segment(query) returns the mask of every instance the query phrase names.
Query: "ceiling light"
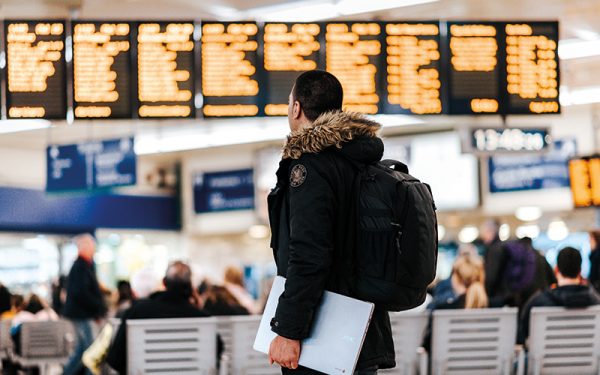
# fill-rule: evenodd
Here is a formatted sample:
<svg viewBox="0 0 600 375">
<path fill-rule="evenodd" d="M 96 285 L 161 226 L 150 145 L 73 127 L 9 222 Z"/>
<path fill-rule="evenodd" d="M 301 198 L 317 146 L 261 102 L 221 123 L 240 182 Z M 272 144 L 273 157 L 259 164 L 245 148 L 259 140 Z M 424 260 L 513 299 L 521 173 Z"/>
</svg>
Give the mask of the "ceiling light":
<svg viewBox="0 0 600 375">
<path fill-rule="evenodd" d="M 254 225 L 249 228 L 249 229 L 248 233 L 251 238 L 256 239 L 264 239 L 268 237 L 270 233 L 270 229 L 267 226 L 263 225 Z"/>
<path fill-rule="evenodd" d="M 274 5 L 254 8 L 241 13 L 252 18 L 259 20 L 266 21 L 289 22 L 293 21 L 304 22 L 308 22 L 339 16 L 335 5 L 331 2 L 315 1 L 297 1 L 297 2 Z"/>
<path fill-rule="evenodd" d="M 366 13 L 384 10 L 430 3 L 440 1 L 438 0 L 342 0 L 337 3 L 337 10 L 342 15 L 352 15 L 362 13 Z"/>
<path fill-rule="evenodd" d="M 520 226 L 516 228 L 516 236 L 520 239 L 527 237 L 534 239 L 538 237 L 540 232 L 540 230 L 538 225 L 532 224 L 534 225 L 526 225 Z"/>
<path fill-rule="evenodd" d="M 499 227 L 498 236 L 501 241 L 505 241 L 509 239 L 510 237 L 510 227 L 507 223 L 503 224 Z"/>
<path fill-rule="evenodd" d="M 463 243 L 471 243 L 477 239 L 479 235 L 479 231 L 477 227 L 472 225 L 468 225 L 461 229 L 458 236 L 459 241 Z"/>
<path fill-rule="evenodd" d="M 596 103 L 600 103 L 600 86 L 591 86 L 582 88 L 570 90 L 566 87 L 561 87 L 560 102 L 562 106 L 579 105 L 591 104 Z"/>
<path fill-rule="evenodd" d="M 560 220 L 555 220 L 550 223 L 548 227 L 547 234 L 548 238 L 553 241 L 561 241 L 565 239 L 569 234 L 569 230 L 564 221 Z"/>
<path fill-rule="evenodd" d="M 583 58 L 591 57 L 596 56 L 600 56 L 600 39 L 592 40 L 586 40 L 576 39 L 574 40 L 561 40 L 559 43 L 558 50 L 559 58 L 563 60 Z"/>
<path fill-rule="evenodd" d="M 26 120 L 22 119 L 23 120 L 0 120 L 0 134 L 17 132 L 26 131 L 37 130 L 51 127 L 51 122 L 47 120 L 39 119 Z"/>
<path fill-rule="evenodd" d="M 438 241 L 440 241 L 441 242 L 445 236 L 446 232 L 446 230 L 444 226 L 440 224 L 437 228 L 438 234 Z"/>
<path fill-rule="evenodd" d="M 516 218 L 522 221 L 526 222 L 538 220 L 542 215 L 542 211 L 541 208 L 534 206 L 523 206 L 525 207 L 520 207 L 516 210 L 515 214 Z"/>
</svg>

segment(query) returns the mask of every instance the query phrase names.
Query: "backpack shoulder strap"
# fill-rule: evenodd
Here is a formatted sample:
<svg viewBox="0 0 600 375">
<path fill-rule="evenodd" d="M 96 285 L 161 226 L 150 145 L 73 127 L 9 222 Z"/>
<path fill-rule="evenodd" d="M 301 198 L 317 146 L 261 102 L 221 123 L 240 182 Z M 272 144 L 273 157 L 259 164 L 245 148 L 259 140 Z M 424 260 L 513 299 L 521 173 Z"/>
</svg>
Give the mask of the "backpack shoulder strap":
<svg viewBox="0 0 600 375">
<path fill-rule="evenodd" d="M 408 174 L 409 172 L 408 167 L 404 163 L 394 160 L 387 159 L 385 160 L 380 161 L 381 164 L 393 170 L 404 173 Z"/>
</svg>

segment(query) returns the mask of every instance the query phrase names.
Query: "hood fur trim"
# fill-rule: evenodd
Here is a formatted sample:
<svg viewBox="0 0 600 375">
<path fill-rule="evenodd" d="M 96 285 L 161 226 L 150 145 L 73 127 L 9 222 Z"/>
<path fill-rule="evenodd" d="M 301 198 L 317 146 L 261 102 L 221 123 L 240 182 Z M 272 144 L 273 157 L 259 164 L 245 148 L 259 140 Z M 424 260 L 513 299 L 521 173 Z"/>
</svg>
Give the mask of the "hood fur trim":
<svg viewBox="0 0 600 375">
<path fill-rule="evenodd" d="M 299 159 L 302 154 L 314 153 L 318 153 L 327 148 L 334 146 L 340 150 L 343 144 L 361 136 L 372 137 L 376 137 L 381 125 L 374 121 L 368 119 L 362 114 L 355 112 L 334 111 L 323 114 L 316 119 L 311 126 L 302 129 L 289 135 L 283 149 L 283 159 Z"/>
</svg>

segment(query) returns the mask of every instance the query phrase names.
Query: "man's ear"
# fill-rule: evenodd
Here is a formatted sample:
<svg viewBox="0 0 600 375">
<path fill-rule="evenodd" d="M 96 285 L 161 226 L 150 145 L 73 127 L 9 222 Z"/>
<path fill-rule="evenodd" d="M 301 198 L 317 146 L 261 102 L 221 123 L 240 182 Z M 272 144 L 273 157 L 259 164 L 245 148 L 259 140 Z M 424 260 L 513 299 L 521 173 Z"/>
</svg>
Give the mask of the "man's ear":
<svg viewBox="0 0 600 375">
<path fill-rule="evenodd" d="M 292 115 L 294 119 L 299 119 L 302 115 L 302 108 L 300 103 L 298 102 L 300 101 L 294 101 L 292 111 Z"/>
</svg>

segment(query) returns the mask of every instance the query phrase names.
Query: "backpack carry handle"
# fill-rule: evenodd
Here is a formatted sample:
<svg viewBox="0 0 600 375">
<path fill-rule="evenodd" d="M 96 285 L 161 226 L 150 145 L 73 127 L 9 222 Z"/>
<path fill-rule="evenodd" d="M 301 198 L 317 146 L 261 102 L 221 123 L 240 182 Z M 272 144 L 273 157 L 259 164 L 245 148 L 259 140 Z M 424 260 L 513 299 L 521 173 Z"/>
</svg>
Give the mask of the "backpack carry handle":
<svg viewBox="0 0 600 375">
<path fill-rule="evenodd" d="M 382 160 L 380 163 L 387 167 L 396 171 L 408 174 L 409 173 L 408 168 L 404 163 L 395 160 L 385 159 L 387 160 Z"/>
</svg>

